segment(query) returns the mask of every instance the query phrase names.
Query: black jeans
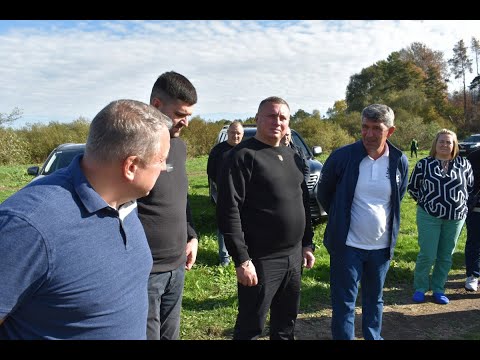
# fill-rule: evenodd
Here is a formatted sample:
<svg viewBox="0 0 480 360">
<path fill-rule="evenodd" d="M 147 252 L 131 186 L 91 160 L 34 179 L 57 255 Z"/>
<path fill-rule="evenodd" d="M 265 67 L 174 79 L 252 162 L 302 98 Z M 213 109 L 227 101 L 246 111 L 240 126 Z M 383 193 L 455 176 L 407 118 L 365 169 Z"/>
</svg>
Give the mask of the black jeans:
<svg viewBox="0 0 480 360">
<path fill-rule="evenodd" d="M 469 212 L 466 221 L 467 234 L 467 238 L 465 246 L 465 255 L 466 273 L 467 277 L 470 276 L 480 277 L 480 229 L 479 225 L 480 221 L 480 212 Z"/>
<path fill-rule="evenodd" d="M 302 259 L 302 249 L 300 248 L 293 255 L 270 259 L 253 259 L 259 281 L 257 285 L 252 287 L 243 286 L 238 282 L 238 298 L 239 306 L 233 340 L 256 340 L 261 336 L 269 310 L 270 310 L 270 340 L 294 340 L 294 329 L 300 302 L 301 271 Z"/>
</svg>

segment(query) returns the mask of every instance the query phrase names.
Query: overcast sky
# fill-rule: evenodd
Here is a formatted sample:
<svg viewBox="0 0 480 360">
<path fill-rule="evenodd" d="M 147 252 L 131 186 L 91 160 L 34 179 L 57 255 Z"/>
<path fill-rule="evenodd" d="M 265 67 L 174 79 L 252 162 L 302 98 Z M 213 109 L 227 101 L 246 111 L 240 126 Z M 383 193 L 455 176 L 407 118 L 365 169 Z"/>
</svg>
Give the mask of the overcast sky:
<svg viewBox="0 0 480 360">
<path fill-rule="evenodd" d="M 381 60 L 385 60 L 389 54 L 417 42 L 423 43 L 432 50 L 443 51 L 445 61 L 453 56 L 453 47 L 462 38 L 469 50 L 472 36 L 480 40 L 480 20 L 390 20 L 380 21 L 346 20 L 259 21 L 255 20 L 178 20 L 130 21 L 110 20 L 24 21 L 0 20 L 0 113 L 9 114 L 16 106 L 22 110 L 24 116 L 13 124 L 17 127 L 38 122 L 47 123 L 51 121 L 70 122 L 80 117 L 91 119 L 110 101 L 126 98 L 148 102 L 153 83 L 162 72 L 173 70 L 187 76 L 197 89 L 198 101 L 193 113 L 206 120 L 231 119 L 243 119 L 255 115 L 260 100 L 273 95 L 283 97 L 290 105 L 293 115 L 299 108 L 311 113 L 316 108 L 323 117 L 335 101 L 344 99 L 347 85 L 351 76 Z M 460 89 L 461 83 L 452 79 L 452 89 Z M 474 61 L 474 73 L 468 75 L 468 83 L 474 78 L 476 70 Z"/>
</svg>

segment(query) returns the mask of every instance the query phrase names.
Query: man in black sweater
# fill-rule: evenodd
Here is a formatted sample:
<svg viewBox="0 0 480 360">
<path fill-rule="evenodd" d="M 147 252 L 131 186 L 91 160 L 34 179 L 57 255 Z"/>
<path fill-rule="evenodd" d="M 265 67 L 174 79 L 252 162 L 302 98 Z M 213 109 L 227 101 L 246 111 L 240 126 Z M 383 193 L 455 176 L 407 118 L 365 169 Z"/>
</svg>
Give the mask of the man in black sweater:
<svg viewBox="0 0 480 360">
<path fill-rule="evenodd" d="M 257 129 L 256 136 L 244 141 L 229 151 L 219 178 L 217 206 L 217 218 L 220 230 L 224 235 L 226 246 L 235 264 L 238 283 L 238 297 L 239 307 L 233 338 L 238 340 L 245 339 L 257 339 L 262 333 L 269 310 L 270 312 L 270 339 L 293 340 L 295 323 L 299 308 L 302 265 L 311 269 L 315 260 L 312 240 L 313 236 L 308 199 L 308 192 L 298 155 L 290 147 L 280 146 L 280 142 L 289 124 L 290 110 L 286 101 L 277 97 L 269 97 L 260 103 L 256 117 Z"/>
<path fill-rule="evenodd" d="M 217 189 L 217 177 L 222 167 L 223 161 L 228 151 L 241 142 L 244 134 L 243 124 L 237 120 L 231 123 L 227 131 L 227 140 L 217 144 L 211 149 L 207 164 L 207 173 L 210 183 Z M 219 249 L 219 255 L 220 265 L 227 266 L 230 261 L 228 251 L 225 246 L 223 234 L 217 230 L 217 238 Z"/>
<path fill-rule="evenodd" d="M 471 164 L 474 176 L 474 189 L 469 196 L 473 198 L 468 200 L 473 203 L 473 208 L 468 214 L 466 220 L 467 237 L 465 247 L 465 254 L 466 274 L 467 278 L 465 284 L 465 289 L 468 291 L 478 291 L 478 280 L 480 276 L 480 229 L 478 225 L 480 221 L 480 201 L 475 196 L 480 190 L 480 150 L 476 150 L 468 155 L 467 158 Z"/>
<path fill-rule="evenodd" d="M 186 171 L 186 144 L 179 137 L 182 128 L 188 126 L 188 120 L 197 101 L 196 89 L 187 78 L 180 74 L 171 71 L 163 74 L 156 81 L 152 89 L 150 103 L 172 119 L 173 124 L 170 130 L 170 151 L 167 159 L 168 171 L 159 178 L 148 196 L 137 200 L 139 217 L 144 227 L 153 257 L 153 267 L 149 278 L 148 287 L 149 307 L 147 325 L 147 340 L 172 340 L 179 339 L 180 321 L 180 315 L 184 284 L 185 270 L 190 270 L 195 262 L 198 249 L 198 239 L 194 228 L 187 197 L 188 187 L 188 181 Z"/>
</svg>

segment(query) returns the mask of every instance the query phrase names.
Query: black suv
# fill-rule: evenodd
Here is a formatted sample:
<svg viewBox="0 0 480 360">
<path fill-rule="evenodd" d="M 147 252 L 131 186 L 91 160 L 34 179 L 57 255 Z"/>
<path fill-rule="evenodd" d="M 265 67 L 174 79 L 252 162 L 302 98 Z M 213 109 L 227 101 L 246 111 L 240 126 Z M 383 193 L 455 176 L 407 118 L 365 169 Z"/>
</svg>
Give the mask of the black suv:
<svg viewBox="0 0 480 360">
<path fill-rule="evenodd" d="M 293 129 L 291 128 L 292 140 L 297 147 L 302 150 L 306 158 L 310 168 L 310 174 L 307 182 L 307 186 L 309 190 L 310 198 L 310 207 L 312 220 L 316 221 L 323 217 L 327 216 L 327 214 L 317 200 L 317 185 L 320 178 L 320 175 L 323 165 L 320 161 L 316 160 L 314 157 L 322 153 L 322 148 L 319 146 L 314 146 L 310 149 L 306 144 L 303 138 Z M 256 125 L 244 124 L 244 135 L 242 141 L 254 136 L 256 133 Z M 227 132 L 229 125 L 225 125 L 220 131 L 217 137 L 216 144 L 227 140 Z M 217 191 L 214 183 L 209 180 L 209 195 L 212 202 L 216 203 Z"/>
<path fill-rule="evenodd" d="M 56 170 L 60 169 L 69 165 L 75 156 L 79 154 L 83 154 L 85 150 L 85 144 L 66 143 L 58 146 L 51 152 L 42 166 L 43 167 L 35 166 L 30 167 L 26 170 L 28 174 L 36 177 L 32 181 L 52 173 Z"/>
<path fill-rule="evenodd" d="M 462 156 L 467 156 L 472 152 L 478 149 L 480 149 L 480 134 L 473 134 L 468 137 L 462 141 L 459 142 L 459 154 Z"/>
</svg>

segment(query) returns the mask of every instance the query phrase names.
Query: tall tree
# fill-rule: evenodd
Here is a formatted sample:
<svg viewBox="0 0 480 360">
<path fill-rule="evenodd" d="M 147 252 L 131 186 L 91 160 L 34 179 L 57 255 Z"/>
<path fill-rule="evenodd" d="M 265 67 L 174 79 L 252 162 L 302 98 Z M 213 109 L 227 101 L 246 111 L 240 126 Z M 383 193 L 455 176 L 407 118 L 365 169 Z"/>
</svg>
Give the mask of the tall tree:
<svg viewBox="0 0 480 360">
<path fill-rule="evenodd" d="M 408 47 L 400 50 L 400 59 L 406 62 L 413 62 L 416 66 L 422 70 L 423 74 L 426 95 L 432 102 L 438 112 L 443 113 L 446 103 L 448 95 L 448 87 L 446 81 L 448 77 L 448 69 L 447 62 L 443 59 L 444 54 L 440 51 L 435 51 L 429 48 L 425 44 L 418 42 L 414 42 Z"/>
<path fill-rule="evenodd" d="M 457 79 L 462 78 L 463 82 L 464 112 L 464 120 L 467 120 L 467 101 L 466 86 L 466 82 L 465 78 L 467 69 L 471 74 L 472 70 L 472 60 L 468 57 L 467 52 L 463 39 L 454 46 L 453 51 L 454 53 L 453 58 L 449 59 L 448 62 L 451 68 L 451 70 L 456 80 Z"/>
<path fill-rule="evenodd" d="M 291 116 L 290 121 L 291 125 L 293 126 L 297 123 L 301 121 L 306 118 L 310 117 L 312 115 L 302 109 L 298 109 L 296 113 L 295 114 Z"/>
<path fill-rule="evenodd" d="M 480 51 L 480 41 L 474 37 L 472 37 L 471 42 L 471 48 L 475 55 L 476 65 L 476 69 L 477 75 L 480 75 L 479 71 L 478 62 L 478 58 Z"/>
<path fill-rule="evenodd" d="M 443 57 L 443 52 L 439 51 L 435 51 L 428 48 L 425 44 L 418 42 L 413 42 L 410 46 L 399 51 L 400 59 L 406 62 L 411 61 L 418 67 L 422 69 L 424 73 L 428 73 L 429 69 L 435 70 L 445 78 L 449 77 L 448 76 L 448 70 L 447 65 Z"/>
</svg>

